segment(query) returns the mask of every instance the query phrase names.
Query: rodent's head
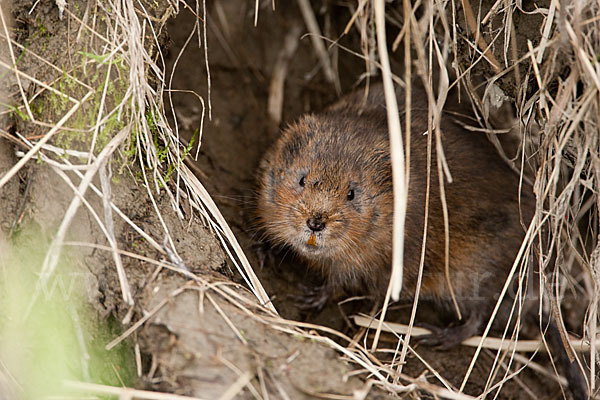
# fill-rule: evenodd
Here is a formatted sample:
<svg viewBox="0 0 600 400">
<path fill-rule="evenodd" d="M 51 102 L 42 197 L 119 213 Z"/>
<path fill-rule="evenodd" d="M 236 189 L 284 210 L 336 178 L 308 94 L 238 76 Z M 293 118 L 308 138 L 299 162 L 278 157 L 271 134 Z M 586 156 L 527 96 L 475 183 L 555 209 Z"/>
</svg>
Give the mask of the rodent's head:
<svg viewBox="0 0 600 400">
<path fill-rule="evenodd" d="M 351 258 L 355 260 L 364 259 L 361 255 L 372 244 L 387 236 L 391 230 L 392 192 L 390 163 L 387 136 L 365 133 L 363 129 L 375 129 L 344 119 L 335 120 L 335 115 L 319 116 L 306 116 L 296 123 L 287 128 L 262 161 L 258 207 L 259 216 L 262 227 L 273 242 L 290 246 L 303 256 L 317 260 Z"/>
</svg>

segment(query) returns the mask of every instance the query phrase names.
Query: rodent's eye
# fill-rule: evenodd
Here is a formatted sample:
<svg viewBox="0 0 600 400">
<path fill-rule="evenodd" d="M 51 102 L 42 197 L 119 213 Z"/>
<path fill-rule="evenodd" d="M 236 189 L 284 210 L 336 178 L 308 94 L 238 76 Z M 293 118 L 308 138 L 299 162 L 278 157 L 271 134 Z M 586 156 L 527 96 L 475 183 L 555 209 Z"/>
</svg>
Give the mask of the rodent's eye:
<svg viewBox="0 0 600 400">
<path fill-rule="evenodd" d="M 352 201 L 353 200 L 355 196 L 355 192 L 354 189 L 350 189 L 347 194 L 347 199 L 348 201 Z"/>
<path fill-rule="evenodd" d="M 306 183 L 306 177 L 304 176 L 302 176 L 299 182 L 299 185 L 302 187 L 304 187 Z"/>
</svg>

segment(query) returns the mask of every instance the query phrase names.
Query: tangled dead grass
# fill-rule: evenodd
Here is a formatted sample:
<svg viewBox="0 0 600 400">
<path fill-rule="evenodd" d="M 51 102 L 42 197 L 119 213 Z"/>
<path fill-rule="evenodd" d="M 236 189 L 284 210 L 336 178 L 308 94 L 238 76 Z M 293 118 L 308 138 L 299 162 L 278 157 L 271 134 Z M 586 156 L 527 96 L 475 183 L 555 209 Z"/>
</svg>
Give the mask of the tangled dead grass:
<svg viewBox="0 0 600 400">
<path fill-rule="evenodd" d="M 430 369 L 436 383 L 408 376 L 402 368 L 408 353 L 421 357 L 410 345 L 410 337 L 419 334 L 413 326 L 418 302 L 414 303 L 410 324 L 402 333 L 385 321 L 386 301 L 379 322 L 360 316 L 353 321 L 364 328 L 353 339 L 325 327 L 281 320 L 228 225 L 203 185 L 183 161 L 190 151 L 181 142 L 177 125 L 169 124 L 164 99 L 171 101 L 171 76 L 165 76 L 160 37 L 168 18 L 186 8 L 198 17 L 187 42 L 191 42 L 195 31 L 205 55 L 209 91 L 201 98 L 202 120 L 211 114 L 210 74 L 206 36 L 206 2 L 198 0 L 192 5 L 173 0 L 152 11 L 146 2 L 110 1 L 88 5 L 81 18 L 59 1 L 60 14 L 70 16 L 86 34 L 75 68 L 66 71 L 54 60 L 46 60 L 22 45 L 10 34 L 6 7 L 0 9 L 2 28 L 0 35 L 8 52 L 0 67 L 14 78 L 21 102 L 2 111 L 20 117 L 41 134 L 29 138 L 0 129 L 0 136 L 16 143 L 21 150 L 19 161 L 0 180 L 0 189 L 29 161 L 38 157 L 73 187 L 73 198 L 44 261 L 36 292 L 41 291 L 53 274 L 74 214 L 82 205 L 91 212 L 110 245 L 119 278 L 124 304 L 135 304 L 121 259 L 124 254 L 115 235 L 112 216 L 116 214 L 168 260 L 162 264 L 224 298 L 262 325 L 315 340 L 333 348 L 354 365 L 368 383 L 354 398 L 365 398 L 374 385 L 396 394 L 419 389 L 442 398 L 467 399 L 463 391 L 483 348 L 498 349 L 483 395 L 497 393 L 526 366 L 555 378 L 556 374 L 519 352 L 544 351 L 544 343 L 518 340 L 516 334 L 499 339 L 487 337 L 492 320 L 481 338 L 470 341 L 477 349 L 460 387 L 454 387 L 437 371 Z M 585 308 L 582 339 L 571 343 L 585 354 L 578 362 L 587 365 L 589 389 L 597 392 L 598 305 L 600 298 L 599 196 L 600 178 L 599 124 L 600 116 L 600 3 L 547 1 L 545 7 L 526 11 L 542 19 L 541 29 L 533 39 L 513 22 L 521 5 L 503 1 L 485 2 L 481 9 L 467 1 L 428 2 L 403 0 L 401 13 L 385 5 L 383 0 L 348 2 L 350 16 L 345 34 L 358 32 L 362 46 L 356 54 L 365 60 L 365 80 L 380 73 L 389 88 L 393 81 L 405 85 L 409 97 L 412 79 L 420 79 L 428 89 L 430 132 L 438 132 L 440 116 L 450 88 L 463 85 L 471 99 L 480 127 L 503 152 L 490 110 L 503 99 L 514 99 L 516 122 L 508 134 L 519 143 L 514 152 L 503 156 L 522 174 L 523 182 L 532 182 L 537 199 L 537 211 L 510 276 L 526 276 L 527 260 L 535 254 L 542 272 L 539 277 L 548 305 L 567 339 L 560 306 L 564 298 L 576 299 L 578 307 Z M 189 272 L 183 264 L 154 199 L 157 193 L 166 193 L 181 219 L 180 204 L 185 200 L 214 231 L 249 288 L 264 309 L 259 311 L 235 291 L 207 282 Z M 125 154 L 139 162 L 142 180 L 162 225 L 164 238 L 151 237 L 110 201 L 110 160 Z M 297 0 L 327 80 L 339 87 L 339 78 L 327 48 L 336 38 L 323 38 L 310 2 Z M 269 113 L 275 121 L 281 117 L 281 100 L 287 60 L 285 56 L 271 86 Z M 400 142 L 392 142 L 398 211 L 405 205 L 402 183 L 406 163 Z M 98 394 L 109 393 L 150 399 L 174 397 L 172 395 L 70 382 Z M 63 104 L 54 113 L 58 122 L 44 120 L 32 105 L 36 97 L 54 95 Z M 402 44 L 404 48 L 403 76 L 393 75 L 385 52 Z M 22 71 L 20 57 L 31 57 L 44 66 L 45 77 Z M 98 216 L 84 199 L 89 188 L 103 198 L 104 216 Z M 390 350 L 378 348 L 379 331 L 396 332 L 397 346 Z M 400 127 L 397 115 L 389 115 L 392 138 L 410 137 L 410 126 Z M 55 145 L 60 132 L 79 133 L 91 140 L 72 141 L 73 147 Z M 395 222 L 395 260 L 402 260 L 402 211 Z M 230 399 L 249 384 L 251 377 L 243 374 L 226 396 Z M 443 146 L 438 133 L 435 141 L 440 176 L 444 176 Z M 112 346 L 142 326 L 152 313 L 135 322 Z M 93 69 L 99 79 L 93 82 L 80 77 L 80 68 Z M 386 23 L 400 30 L 394 41 L 385 39 Z M 401 264 L 394 260 L 394 282 L 401 281 Z M 108 83 L 117 79 L 123 84 L 117 97 Z M 89 121 L 73 122 L 83 112 L 94 116 Z M 56 83 L 69 80 L 72 90 L 66 91 Z M 387 294 L 389 299 L 399 287 L 395 282 Z M 164 172 L 172 168 L 173 179 L 166 179 Z M 260 1 L 256 1 L 255 17 L 259 19 Z M 91 181 L 99 176 L 100 189 Z M 286 46 L 294 48 L 293 37 Z"/>
</svg>

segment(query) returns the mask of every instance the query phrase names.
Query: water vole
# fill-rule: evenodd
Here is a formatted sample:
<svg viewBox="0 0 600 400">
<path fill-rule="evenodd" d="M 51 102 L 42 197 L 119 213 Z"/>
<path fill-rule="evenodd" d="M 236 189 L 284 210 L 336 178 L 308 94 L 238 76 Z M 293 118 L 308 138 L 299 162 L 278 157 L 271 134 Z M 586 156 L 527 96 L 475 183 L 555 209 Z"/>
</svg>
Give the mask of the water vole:
<svg viewBox="0 0 600 400">
<path fill-rule="evenodd" d="M 382 86 L 374 85 L 365 102 L 363 90 L 350 94 L 320 113 L 305 115 L 285 129 L 281 136 L 263 158 L 260 169 L 258 211 L 261 227 L 272 242 L 290 247 L 324 276 L 326 283 L 323 296 L 311 299 L 313 307 L 321 308 L 330 296 L 341 292 L 364 293 L 380 299 L 385 295 L 391 271 L 393 197 L 386 112 Z M 524 228 L 531 219 L 535 205 L 531 189 L 524 184 L 520 194 L 519 177 L 501 159 L 484 134 L 467 131 L 457 120 L 468 118 L 469 112 L 453 104 L 441 119 L 442 142 L 452 181 L 445 183 L 450 238 L 449 251 L 450 281 L 463 317 L 462 323 L 435 331 L 426 342 L 450 347 L 479 332 L 489 317 L 524 237 Z M 403 298 L 410 299 L 415 293 L 423 235 L 427 178 L 427 99 L 423 89 L 416 85 L 413 89 L 410 154 L 410 179 L 405 227 Z M 439 187 L 435 150 L 433 149 L 426 251 L 420 298 L 434 301 L 441 308 L 453 310 L 451 292 L 445 274 L 445 236 L 443 210 Z M 398 89 L 399 109 L 403 109 L 404 94 Z M 571 372 L 580 386 L 581 375 L 576 369 Z M 558 333 L 554 325 L 551 334 L 556 338 Z M 405 115 L 401 112 L 402 126 Z"/>
<path fill-rule="evenodd" d="M 390 275 L 392 216 L 392 186 L 386 114 L 382 86 L 374 85 L 365 104 L 362 91 L 347 96 L 320 114 L 305 115 L 287 128 L 262 160 L 258 207 L 261 225 L 271 241 L 289 246 L 323 274 L 331 291 L 363 292 L 379 298 L 385 293 Z M 501 160 L 483 134 L 468 132 L 458 124 L 452 116 L 445 115 L 442 120 L 442 140 L 447 161 L 453 181 L 444 185 L 449 214 L 450 238 L 450 278 L 459 303 L 467 314 L 483 314 L 483 307 L 473 307 L 472 302 L 494 301 L 489 292 L 498 293 L 524 235 L 520 217 L 518 176 Z M 403 292 L 407 297 L 414 293 L 422 242 L 427 174 L 427 99 L 417 86 L 414 92 L 411 146 L 411 167 L 405 234 L 405 275 Z M 428 236 L 421 296 L 446 303 L 451 297 L 444 273 L 444 225 L 434 153 L 432 161 Z M 531 194 L 522 193 L 521 207 L 528 222 L 534 205 Z"/>
</svg>

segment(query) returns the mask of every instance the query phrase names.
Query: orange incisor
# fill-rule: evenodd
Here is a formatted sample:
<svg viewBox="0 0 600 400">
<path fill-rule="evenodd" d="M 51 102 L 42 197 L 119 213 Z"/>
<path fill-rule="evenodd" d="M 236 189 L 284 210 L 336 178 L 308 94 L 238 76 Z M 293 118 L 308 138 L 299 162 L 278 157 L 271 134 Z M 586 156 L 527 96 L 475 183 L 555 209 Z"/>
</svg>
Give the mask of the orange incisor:
<svg viewBox="0 0 600 400">
<path fill-rule="evenodd" d="M 311 235 L 307 241 L 307 245 L 317 246 L 316 237 L 314 234 L 311 234 Z"/>
</svg>

